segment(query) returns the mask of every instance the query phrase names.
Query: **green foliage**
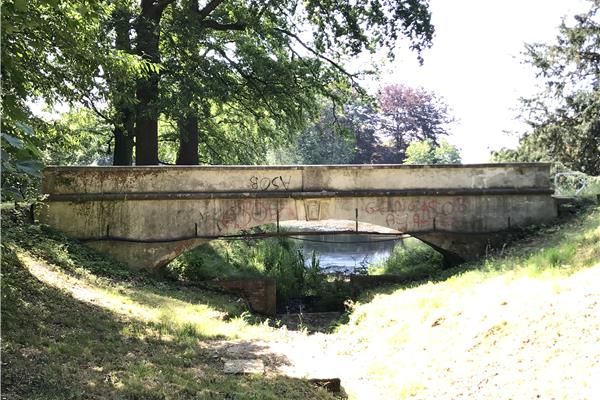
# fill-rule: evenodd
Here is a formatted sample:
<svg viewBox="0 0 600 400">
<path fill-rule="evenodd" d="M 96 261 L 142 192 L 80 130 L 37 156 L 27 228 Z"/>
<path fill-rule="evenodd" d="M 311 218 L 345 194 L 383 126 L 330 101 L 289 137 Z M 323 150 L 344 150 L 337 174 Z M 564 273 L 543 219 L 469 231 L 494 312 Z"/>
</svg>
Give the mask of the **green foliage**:
<svg viewBox="0 0 600 400">
<path fill-rule="evenodd" d="M 380 111 L 379 125 L 380 133 L 387 137 L 391 142 L 391 150 L 386 156 L 386 161 L 398 163 L 404 161 L 407 148 L 413 141 L 431 140 L 433 144 L 437 145 L 440 138 L 447 133 L 447 124 L 453 121 L 446 102 L 434 93 L 427 91 L 423 88 L 414 88 L 400 84 L 395 84 L 382 87 L 378 92 L 377 99 Z"/>
<path fill-rule="evenodd" d="M 105 2 L 98 2 L 89 0 L 75 1 L 37 0 L 23 1 L 2 1 L 2 96 L 3 116 L 12 125 L 18 122 L 25 123 L 29 116 L 28 108 L 25 103 L 29 97 L 43 97 L 50 105 L 61 99 L 75 100 L 85 90 L 94 86 L 93 78 L 97 73 L 99 51 L 97 40 L 101 18 L 107 11 Z"/>
<path fill-rule="evenodd" d="M 406 158 L 404 161 L 405 164 L 434 164 L 435 156 L 432 142 L 429 140 L 424 140 L 420 141 L 413 142 L 409 145 L 406 151 Z"/>
<path fill-rule="evenodd" d="M 434 159 L 436 164 L 460 164 L 461 162 L 460 154 L 459 150 L 456 146 L 449 144 L 446 140 L 442 139 L 439 144 L 434 150 Z"/>
<path fill-rule="evenodd" d="M 2 71 L 2 164 L 3 168 L 2 187 L 4 198 L 30 198 L 37 193 L 42 164 L 58 162 L 71 164 L 88 163 L 95 159 L 98 146 L 94 142 L 105 140 L 100 136 L 94 138 L 77 130 L 33 116 L 30 110 L 32 101 L 52 106 L 61 102 L 72 104 L 90 103 L 102 95 L 104 78 L 115 69 L 107 68 L 110 63 L 131 66 L 120 53 L 108 51 L 105 45 L 110 37 L 102 33 L 103 26 L 107 21 L 114 3 L 92 1 L 20 0 L 2 1 L 1 67 Z M 88 128 L 94 130 L 103 130 L 103 126 L 95 121 L 82 121 L 79 126 L 89 123 Z M 80 113 L 70 123 L 76 123 L 77 117 L 84 116 Z"/>
<path fill-rule="evenodd" d="M 321 118 L 307 130 L 300 134 L 294 144 L 276 150 L 271 157 L 273 163 L 290 164 L 298 163 L 309 164 L 335 164 L 394 163 L 403 162 L 413 164 L 453 164 L 460 163 L 460 154 L 458 149 L 439 137 L 447 133 L 443 125 L 451 121 L 445 104 L 433 94 L 421 89 L 414 89 L 401 85 L 392 85 L 381 89 L 378 96 L 379 110 L 372 104 L 373 98 L 350 96 L 344 106 L 339 109 L 321 104 Z M 410 149 L 410 155 L 406 152 Z"/>
<path fill-rule="evenodd" d="M 111 149 L 112 135 L 112 127 L 95 113 L 85 108 L 72 109 L 68 112 L 61 114 L 60 118 L 47 124 L 41 135 L 46 143 L 44 154 L 48 164 L 57 165 L 88 165 L 92 164 L 103 165 L 110 164 L 112 159 Z"/>
<path fill-rule="evenodd" d="M 44 165 L 75 165 L 106 164 L 110 163 L 110 140 L 111 136 L 110 127 L 103 122 L 97 115 L 86 109 L 81 108 L 62 114 L 59 119 L 48 122 L 35 118 L 30 119 L 31 125 L 20 122 L 14 122 L 14 126 L 7 124 L 2 128 L 14 132 L 14 136 L 5 132 L 1 134 L 2 150 L 1 154 L 2 166 L 2 194 L 4 199 L 33 200 L 38 194 L 41 172 Z"/>
<path fill-rule="evenodd" d="M 460 164 L 461 160 L 459 151 L 457 147 L 448 143 L 442 139 L 438 145 L 435 145 L 432 140 L 427 139 L 425 140 L 412 142 L 406 149 L 406 159 L 404 160 L 404 164 Z"/>
<path fill-rule="evenodd" d="M 355 3 L 344 0 L 320 4 L 313 2 L 301 4 L 279 0 L 268 4 L 183 1 L 108 1 L 7 0 L 2 3 L 2 79 L 3 133 L 26 142 L 16 129 L 18 122 L 33 126 L 39 150 L 46 151 L 45 139 L 57 139 L 55 148 L 50 150 L 50 159 L 68 161 L 59 151 L 61 144 L 77 153 L 69 163 L 87 163 L 107 158 L 93 151 L 104 152 L 109 130 L 114 136 L 115 163 L 130 164 L 134 131 L 139 131 L 135 145 L 145 145 L 157 135 L 154 128 L 159 118 L 172 127 L 161 132 L 161 156 L 171 161 L 179 142 L 188 134 L 180 123 L 191 115 L 195 115 L 201 162 L 213 164 L 228 163 L 254 163 L 263 161 L 268 148 L 280 145 L 302 130 L 317 116 L 319 99 L 326 96 L 339 106 L 356 82 L 356 75 L 343 70 L 345 57 L 385 49 L 392 50 L 400 37 L 406 37 L 418 54 L 431 43 L 433 33 L 426 1 Z M 99 116 L 95 130 L 101 137 L 96 141 L 87 137 L 77 140 L 64 129 L 55 125 L 38 130 L 30 111 L 29 100 L 42 101 L 51 106 L 63 102 L 73 107 L 86 106 Z M 155 163 L 156 155 L 146 156 L 141 149 L 139 157 Z M 68 128 L 73 132 L 82 132 L 79 126 Z"/>
<path fill-rule="evenodd" d="M 321 120 L 299 135 L 296 141 L 293 145 L 283 148 L 279 154 L 279 162 L 285 164 L 292 164 L 296 163 L 305 164 L 345 164 L 353 162 L 355 141 L 351 134 L 348 130 L 346 124 L 343 125 L 336 122 L 332 111 L 326 107 L 322 107 L 322 115 Z"/>
<path fill-rule="evenodd" d="M 555 194 L 562 196 L 575 196 L 596 198 L 596 196 L 600 194 L 600 177 L 589 176 L 583 173 L 570 171 L 561 171 L 556 175 L 554 180 L 555 184 Z"/>
<path fill-rule="evenodd" d="M 310 266 L 306 267 L 302 251 L 292 240 L 285 238 L 269 238 L 261 240 L 247 242 L 242 240 L 226 241 L 216 240 L 183 254 L 169 264 L 168 269 L 180 279 L 192 281 L 201 281 L 219 278 L 269 277 L 277 280 L 277 294 L 278 302 L 285 303 L 287 299 L 320 293 L 325 279 L 319 268 L 317 259 L 314 254 Z"/>
<path fill-rule="evenodd" d="M 502 163 L 521 162 L 525 161 L 521 155 L 517 150 L 505 148 L 496 151 L 492 151 L 491 156 L 490 154 L 489 162 L 494 163 Z"/>
<path fill-rule="evenodd" d="M 378 159 L 377 152 L 380 144 L 378 138 L 375 134 L 375 121 L 377 117 L 373 109 L 365 100 L 352 95 L 342 107 L 337 107 L 324 99 L 320 103 L 320 118 L 297 136 L 291 144 L 273 149 L 269 158 L 270 164 L 343 164 L 370 163 Z"/>
<path fill-rule="evenodd" d="M 589 0 L 590 10 L 586 13 L 575 16 L 575 24 L 569 27 L 564 20 L 561 24 L 559 35 L 555 44 L 531 44 L 526 47 L 526 61 L 533 66 L 544 85 L 544 91 L 535 97 L 522 100 L 523 113 L 532 130 L 523 136 L 516 152 L 502 151 L 497 157 L 521 161 L 542 161 L 559 162 L 571 169 L 593 175 L 600 175 L 600 57 L 600 25 L 597 18 L 600 11 L 600 0 Z"/>
<path fill-rule="evenodd" d="M 138 52 L 153 62 L 161 60 L 162 74 L 151 74 L 137 82 L 137 99 L 145 114 L 137 113 L 137 123 L 146 121 L 152 126 L 151 133 L 136 140 L 137 157 L 146 156 L 142 146 L 155 140 L 154 126 L 162 111 L 177 128 L 161 138 L 166 143 L 180 141 L 178 154 L 196 152 L 195 141 L 185 140 L 191 135 L 198 136 L 201 163 L 252 163 L 263 160 L 269 146 L 280 145 L 302 129 L 317 115 L 319 98 L 328 97 L 339 105 L 350 88 L 356 86 L 356 75 L 347 72 L 343 64 L 344 57 L 384 49 L 392 49 L 400 36 L 407 37 L 417 53 L 430 45 L 433 31 L 426 2 L 413 0 L 401 4 L 392 2 L 376 2 L 372 4 L 353 3 L 343 0 L 326 3 L 303 3 L 277 1 L 264 4 L 211 2 L 199 5 L 197 1 L 167 1 L 157 3 L 143 0 L 141 18 L 145 23 L 135 25 Z M 149 154 L 143 163 L 153 163 L 156 157 Z M 184 120 L 193 121 L 185 129 Z"/>
<path fill-rule="evenodd" d="M 38 144 L 38 140 L 33 133 L 33 128 L 21 122 L 17 122 L 9 131 L 16 134 L 15 136 L 5 132 L 0 133 L 0 139 L 1 145 L 0 156 L 2 173 L 1 178 L 2 200 L 18 200 L 29 199 L 33 197 L 37 194 L 37 189 L 41 176 L 41 169 L 43 168 L 42 157 Z"/>
<path fill-rule="evenodd" d="M 369 273 L 374 275 L 387 274 L 403 275 L 410 279 L 420 279 L 443 268 L 443 256 L 438 252 L 429 246 L 415 239 L 402 242 L 395 246 L 388 259 L 377 265 L 369 267 Z"/>
</svg>

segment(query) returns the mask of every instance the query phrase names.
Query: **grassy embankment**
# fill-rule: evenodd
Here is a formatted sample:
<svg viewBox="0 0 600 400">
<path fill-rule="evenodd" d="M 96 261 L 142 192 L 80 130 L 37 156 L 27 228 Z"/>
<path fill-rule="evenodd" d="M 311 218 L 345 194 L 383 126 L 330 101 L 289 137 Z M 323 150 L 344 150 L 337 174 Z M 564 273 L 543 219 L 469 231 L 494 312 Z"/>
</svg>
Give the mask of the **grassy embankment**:
<svg viewBox="0 0 600 400">
<path fill-rule="evenodd" d="M 593 399 L 600 391 L 600 206 L 593 206 L 569 222 L 539 229 L 537 234 L 507 248 L 502 255 L 433 274 L 426 280 L 370 293 L 352 307 L 348 323 L 339 327 L 337 334 L 348 340 L 340 351 L 353 350 L 346 355 L 361 367 L 361 374 L 384 392 L 383 398 L 488 398 L 492 399 L 527 398 Z"/>
<path fill-rule="evenodd" d="M 428 278 L 408 285 L 372 291 L 352 306 L 346 325 L 340 325 L 329 341 L 339 357 L 336 370 L 352 396 L 358 396 L 363 379 L 383 393 L 381 398 L 536 398 L 593 398 L 594 390 L 600 390 L 596 377 L 600 371 L 600 287 L 600 207 L 594 206 L 566 224 L 539 229 L 538 234 L 504 250 L 502 256 L 440 272 L 428 271 Z M 133 273 L 54 232 L 18 221 L 5 212 L 2 221 L 2 394 L 14 398 L 192 398 L 279 399 L 330 398 L 329 394 L 302 381 L 275 375 L 231 376 L 222 374 L 223 361 L 215 355 L 216 338 L 234 338 L 270 340 L 286 335 L 248 317 L 241 304 L 228 297 L 185 288 Z"/>
<path fill-rule="evenodd" d="M 329 399 L 332 395 L 304 381 L 271 374 L 244 376 L 223 375 L 223 361 L 216 356 L 210 344 L 213 339 L 254 338 L 267 338 L 277 333 L 274 329 L 252 320 L 237 299 L 204 291 L 190 290 L 143 275 L 131 273 L 117 263 L 101 257 L 75 242 L 46 228 L 25 223 L 22 216 L 3 209 L 2 219 L 2 397 L 17 399 L 123 398 L 138 399 L 188 398 L 211 399 Z"/>
</svg>

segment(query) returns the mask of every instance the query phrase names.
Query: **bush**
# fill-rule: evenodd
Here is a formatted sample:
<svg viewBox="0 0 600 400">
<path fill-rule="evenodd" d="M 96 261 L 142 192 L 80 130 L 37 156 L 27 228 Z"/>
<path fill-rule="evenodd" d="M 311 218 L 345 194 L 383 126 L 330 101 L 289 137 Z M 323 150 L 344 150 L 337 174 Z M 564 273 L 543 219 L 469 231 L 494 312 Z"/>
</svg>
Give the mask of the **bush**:
<svg viewBox="0 0 600 400">
<path fill-rule="evenodd" d="M 232 241 L 216 240 L 185 253 L 170 263 L 168 267 L 169 271 L 180 279 L 191 281 L 203 281 L 218 278 L 237 278 L 266 277 L 275 279 L 277 283 L 277 297 L 279 302 L 285 302 L 290 299 L 310 295 L 320 295 L 325 289 L 325 275 L 321 272 L 317 257 L 313 254 L 310 265 L 306 268 L 302 249 L 291 240 L 287 238 L 270 238 L 261 240 L 238 240 Z"/>
<path fill-rule="evenodd" d="M 406 241 L 395 246 L 390 256 L 387 260 L 369 268 L 369 273 L 373 275 L 386 274 L 395 274 L 400 275 L 418 273 L 425 271 L 433 271 L 443 266 L 443 256 L 428 245 L 414 239 Z"/>
<path fill-rule="evenodd" d="M 556 173 L 554 176 L 555 194 L 563 196 L 594 197 L 593 198 L 600 194 L 600 177 L 596 176 L 591 176 L 581 172 L 576 172 L 557 168 Z"/>
</svg>

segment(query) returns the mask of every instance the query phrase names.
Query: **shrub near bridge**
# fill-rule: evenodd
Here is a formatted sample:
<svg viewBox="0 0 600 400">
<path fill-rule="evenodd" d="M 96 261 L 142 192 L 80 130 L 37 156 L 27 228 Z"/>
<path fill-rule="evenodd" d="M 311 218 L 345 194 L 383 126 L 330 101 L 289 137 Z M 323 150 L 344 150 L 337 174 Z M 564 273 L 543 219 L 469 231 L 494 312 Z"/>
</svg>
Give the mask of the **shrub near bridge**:
<svg viewBox="0 0 600 400">
<path fill-rule="evenodd" d="M 308 295 L 317 296 L 321 295 L 325 289 L 325 275 L 320 272 L 317 258 L 313 257 L 311 266 L 305 268 L 305 259 L 301 248 L 288 238 L 270 238 L 259 240 L 234 240 L 230 241 L 216 240 L 195 249 L 180 256 L 169 264 L 168 270 L 180 279 L 195 282 L 199 282 L 219 278 L 253 278 L 266 277 L 275 279 L 277 283 L 277 299 L 280 304 L 286 303 L 289 299 L 301 297 Z"/>
<path fill-rule="evenodd" d="M 395 246 L 388 259 L 368 268 L 369 274 L 374 275 L 389 274 L 410 276 L 415 275 L 430 274 L 443 267 L 443 258 L 441 254 L 429 246 L 413 238 L 406 240 Z"/>
</svg>

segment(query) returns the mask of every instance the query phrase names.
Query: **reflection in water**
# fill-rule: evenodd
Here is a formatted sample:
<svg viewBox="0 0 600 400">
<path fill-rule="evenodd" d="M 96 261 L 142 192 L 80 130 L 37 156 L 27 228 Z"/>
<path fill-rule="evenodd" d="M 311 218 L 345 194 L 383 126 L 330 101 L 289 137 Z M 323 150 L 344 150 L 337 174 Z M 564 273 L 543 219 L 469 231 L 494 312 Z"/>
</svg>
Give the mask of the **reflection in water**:
<svg viewBox="0 0 600 400">
<path fill-rule="evenodd" d="M 393 239 L 389 236 L 373 235 L 360 235 L 348 234 L 328 235 L 327 234 L 315 236 L 298 236 L 301 240 L 294 240 L 303 248 L 306 264 L 310 265 L 313 250 L 316 253 L 322 270 L 327 273 L 339 273 L 348 274 L 353 273 L 356 269 L 364 268 L 388 258 L 395 245 L 401 243 L 402 239 Z"/>
</svg>

